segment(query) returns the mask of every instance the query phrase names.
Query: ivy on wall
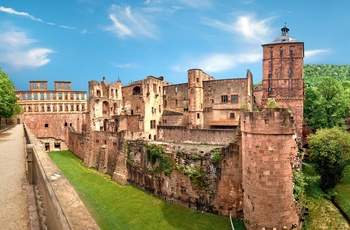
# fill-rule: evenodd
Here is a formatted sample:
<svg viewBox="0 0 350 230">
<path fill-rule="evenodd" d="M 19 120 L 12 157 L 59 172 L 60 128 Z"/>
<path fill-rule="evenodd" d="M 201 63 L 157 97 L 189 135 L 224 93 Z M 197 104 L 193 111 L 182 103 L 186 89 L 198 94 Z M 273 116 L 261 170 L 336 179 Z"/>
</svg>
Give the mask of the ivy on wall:
<svg viewBox="0 0 350 230">
<path fill-rule="evenodd" d="M 164 174 L 170 178 L 173 168 L 173 166 L 168 156 L 166 156 L 164 151 L 164 147 L 162 146 L 151 145 L 145 144 L 146 150 L 146 154 L 148 162 L 151 164 L 152 168 L 152 172 L 164 172 Z"/>
</svg>

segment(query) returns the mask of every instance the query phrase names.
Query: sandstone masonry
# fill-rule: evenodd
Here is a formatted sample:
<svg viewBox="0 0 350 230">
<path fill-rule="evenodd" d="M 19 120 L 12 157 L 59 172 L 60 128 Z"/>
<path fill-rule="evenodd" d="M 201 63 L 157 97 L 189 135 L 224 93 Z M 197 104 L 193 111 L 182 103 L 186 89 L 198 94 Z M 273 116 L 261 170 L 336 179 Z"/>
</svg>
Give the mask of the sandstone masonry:
<svg viewBox="0 0 350 230">
<path fill-rule="evenodd" d="M 282 35 L 270 43 L 263 45 L 263 78 L 262 85 L 254 91 L 252 74 L 248 69 L 245 77 L 230 79 L 216 79 L 199 69 L 189 69 L 187 75 L 188 83 L 174 84 L 164 81 L 164 77 L 149 76 L 124 86 L 120 80 L 108 83 L 104 77 L 101 82 L 89 80 L 89 102 L 85 92 L 71 91 L 70 82 L 55 82 L 55 91 L 49 91 L 45 81 L 32 81 L 30 91 L 18 91 L 17 94 L 24 111 L 19 121 L 25 123 L 41 140 L 49 150 L 68 148 L 84 161 L 85 166 L 94 167 L 101 172 L 110 174 L 115 182 L 133 184 L 168 201 L 191 208 L 221 215 L 230 215 L 244 218 L 246 229 L 300 229 L 302 224 L 302 212 L 298 207 L 293 195 L 293 172 L 300 169 L 300 157 L 298 142 L 302 134 L 304 93 L 303 70 L 304 44 L 289 36 L 287 27 L 282 27 Z M 270 99 L 275 100 L 281 108 L 268 108 Z M 150 148 L 155 148 L 155 156 L 152 155 Z"/>
</svg>

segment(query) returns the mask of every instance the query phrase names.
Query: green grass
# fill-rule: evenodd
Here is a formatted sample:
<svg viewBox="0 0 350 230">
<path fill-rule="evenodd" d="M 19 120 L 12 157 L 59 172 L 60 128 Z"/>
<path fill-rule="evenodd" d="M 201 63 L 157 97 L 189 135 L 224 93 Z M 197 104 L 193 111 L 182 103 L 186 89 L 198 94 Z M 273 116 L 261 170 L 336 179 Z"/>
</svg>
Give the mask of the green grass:
<svg viewBox="0 0 350 230">
<path fill-rule="evenodd" d="M 347 215 L 350 216 L 350 164 L 348 164 L 345 168 L 343 172 L 343 177 L 341 181 L 337 184 L 336 189 L 337 195 L 336 200 L 337 202 L 342 208 Z"/>
<path fill-rule="evenodd" d="M 68 151 L 50 152 L 50 156 L 75 189 L 80 197 L 101 229 L 172 229 L 230 229 L 230 225 L 229 218 L 201 212 L 183 207 L 175 204 L 171 204 L 129 185 L 120 185 L 112 181 L 109 175 L 102 174 L 91 168 L 84 167 L 81 160 Z"/>
<path fill-rule="evenodd" d="M 319 183 L 315 182 L 310 184 L 306 188 L 306 196 L 307 206 L 309 209 L 309 215 L 306 220 L 306 222 L 303 229 L 307 230 L 334 229 L 350 229 L 350 228 L 346 221 L 324 192 L 319 188 Z M 304 175 L 309 176 L 316 176 L 317 174 L 313 164 L 309 163 L 303 166 L 303 171 Z"/>
</svg>

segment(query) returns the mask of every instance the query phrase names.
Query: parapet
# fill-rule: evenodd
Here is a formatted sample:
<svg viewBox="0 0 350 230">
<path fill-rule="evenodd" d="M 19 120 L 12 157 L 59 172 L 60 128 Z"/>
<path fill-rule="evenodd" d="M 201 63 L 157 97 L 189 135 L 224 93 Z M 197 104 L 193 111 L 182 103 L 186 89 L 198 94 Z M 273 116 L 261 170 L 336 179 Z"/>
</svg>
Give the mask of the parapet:
<svg viewBox="0 0 350 230">
<path fill-rule="evenodd" d="M 256 112 L 247 112 L 243 111 L 241 117 L 241 131 L 243 132 L 261 134 L 271 135 L 282 134 L 294 134 L 295 130 L 294 119 L 290 110 L 285 108 L 269 108 L 262 111 Z"/>
</svg>

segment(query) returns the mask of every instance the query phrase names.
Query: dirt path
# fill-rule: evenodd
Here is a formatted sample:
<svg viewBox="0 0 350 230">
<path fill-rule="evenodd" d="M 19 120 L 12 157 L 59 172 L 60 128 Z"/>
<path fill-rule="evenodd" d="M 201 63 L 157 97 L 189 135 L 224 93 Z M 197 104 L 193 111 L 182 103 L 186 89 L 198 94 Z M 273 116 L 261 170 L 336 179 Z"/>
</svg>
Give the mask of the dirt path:
<svg viewBox="0 0 350 230">
<path fill-rule="evenodd" d="M 24 142 L 24 133 L 22 125 L 18 125 L 8 130 L 0 133 L 0 229 L 24 229 L 22 230 L 30 229 L 29 220 L 29 216 L 26 190 L 22 189 L 22 181 L 25 176 L 25 165 Z"/>
</svg>

